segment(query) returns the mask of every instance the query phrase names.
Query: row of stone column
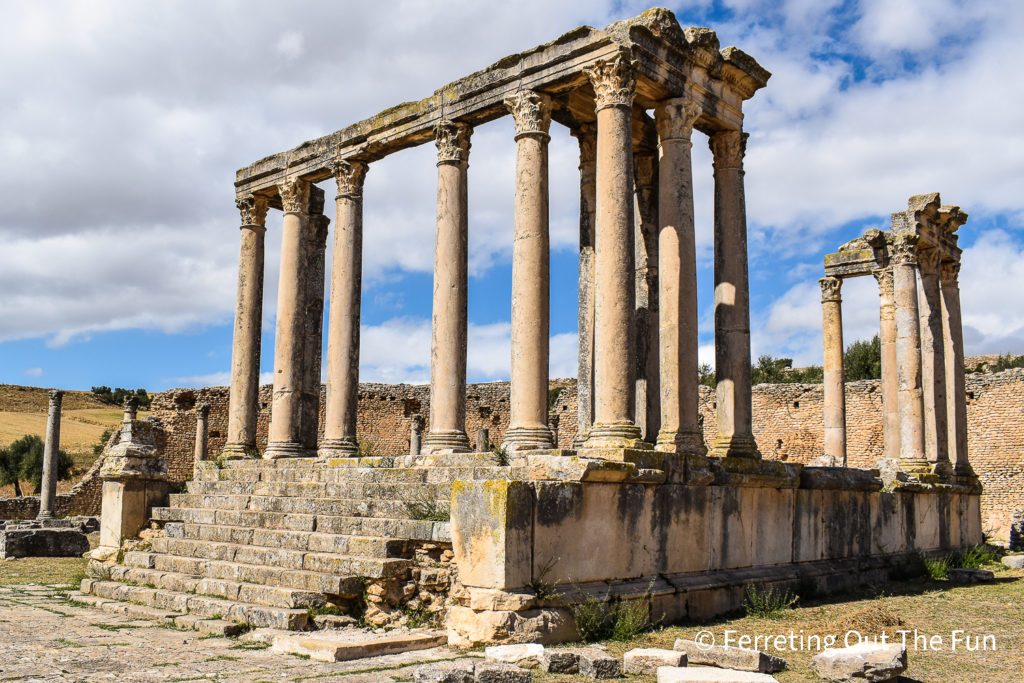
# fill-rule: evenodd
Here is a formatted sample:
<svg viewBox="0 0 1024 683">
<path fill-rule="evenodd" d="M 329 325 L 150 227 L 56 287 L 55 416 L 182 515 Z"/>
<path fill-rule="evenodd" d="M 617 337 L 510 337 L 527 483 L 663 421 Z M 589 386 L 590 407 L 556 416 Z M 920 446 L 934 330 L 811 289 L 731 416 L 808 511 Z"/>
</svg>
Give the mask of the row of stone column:
<svg viewBox="0 0 1024 683">
<path fill-rule="evenodd" d="M 631 64 L 620 56 L 585 70 L 594 88 L 596 122 L 573 132 L 581 139 L 582 221 L 592 227 L 586 243 L 581 240 L 580 345 L 593 353 L 592 397 L 580 396 L 594 412 L 580 427 L 586 431 L 585 447 L 624 447 L 635 443 L 642 434 L 636 422 L 634 316 L 634 200 L 632 125 L 635 83 Z M 697 408 L 697 308 L 690 134 L 701 110 L 680 97 L 660 103 L 655 112 L 659 151 L 657 174 L 660 426 L 657 443 L 663 450 L 704 453 Z M 512 450 L 552 448 L 553 438 L 547 422 L 549 316 L 548 151 L 551 99 L 543 93 L 522 90 L 504 101 L 515 121 L 517 146 L 513 260 L 510 423 L 504 446 Z M 319 383 L 319 354 L 323 277 L 323 239 L 310 227 L 327 228 L 316 207 L 315 187 L 300 179 L 281 184 L 279 190 L 285 215 L 275 348 L 274 393 L 267 458 L 311 454 L 315 448 L 316 414 L 305 409 Z M 472 128 L 464 123 L 442 120 L 435 126 L 438 174 L 432 327 L 430 429 L 423 443 L 425 453 L 469 451 L 465 430 L 468 242 L 467 170 Z M 718 376 L 718 437 L 713 448 L 716 455 L 757 455 L 751 430 L 748 297 L 742 159 L 746 135 L 729 129 L 711 136 L 715 168 L 715 250 L 716 360 Z M 319 454 L 325 457 L 355 453 L 358 378 L 363 181 L 368 167 L 362 161 L 342 160 L 333 165 L 338 187 L 329 323 L 326 418 Z M 266 198 L 251 195 L 238 201 L 243 218 L 227 453 L 239 457 L 255 449 Z"/>
<path fill-rule="evenodd" d="M 900 233 L 890 240 L 888 267 L 873 272 L 879 286 L 884 448 L 885 459 L 898 462 L 899 470 L 915 475 L 932 474 L 970 478 L 973 473 L 968 460 L 963 341 L 957 261 L 942 260 L 936 248 L 919 248 L 917 235 Z M 824 452 L 834 460 L 846 464 L 846 431 L 840 277 L 821 278 L 823 317 L 824 371 Z"/>
</svg>

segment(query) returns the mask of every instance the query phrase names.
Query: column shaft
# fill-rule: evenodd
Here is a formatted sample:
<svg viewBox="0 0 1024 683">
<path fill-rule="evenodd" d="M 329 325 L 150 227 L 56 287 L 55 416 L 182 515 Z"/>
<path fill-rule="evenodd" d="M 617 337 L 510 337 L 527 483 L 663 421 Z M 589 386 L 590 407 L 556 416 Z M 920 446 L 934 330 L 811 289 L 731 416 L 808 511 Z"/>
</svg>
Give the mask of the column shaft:
<svg viewBox="0 0 1024 683">
<path fill-rule="evenodd" d="M 577 431 L 574 446 L 578 448 L 586 441 L 593 421 L 593 397 L 594 303 L 594 258 L 596 207 L 596 124 L 584 124 L 572 133 L 579 140 L 580 154 L 580 236 L 579 243 L 578 316 Z"/>
<path fill-rule="evenodd" d="M 464 452 L 469 451 L 469 440 L 465 430 L 466 371 L 467 355 L 468 217 L 467 178 L 469 140 L 472 130 L 468 125 L 443 121 L 435 128 L 435 140 L 438 150 L 438 185 L 434 272 L 432 329 L 431 386 L 429 432 L 424 440 L 425 453 Z"/>
<path fill-rule="evenodd" d="M 317 449 L 322 381 L 323 332 L 324 312 L 326 253 L 326 242 L 330 220 L 322 214 L 324 203 L 324 193 L 319 187 L 311 186 L 311 208 L 306 227 L 306 252 L 304 306 L 304 347 L 303 366 L 304 382 L 301 403 L 301 442 L 307 454 L 312 455 Z"/>
<path fill-rule="evenodd" d="M 919 308 L 921 337 L 922 383 L 926 458 L 936 473 L 948 476 L 953 472 L 949 462 L 947 435 L 948 430 L 943 329 L 939 275 L 939 255 L 934 248 L 919 253 L 921 289 L 919 293 Z"/>
<path fill-rule="evenodd" d="M 208 423 L 209 405 L 206 403 L 200 403 L 195 406 L 196 416 L 196 431 L 194 443 L 194 463 L 197 464 L 205 460 L 208 452 Z"/>
<path fill-rule="evenodd" d="M 915 235 L 898 235 L 892 245 L 893 276 L 896 332 L 898 399 L 900 427 L 900 470 L 916 474 L 927 473 L 929 469 L 925 457 L 923 427 L 923 399 L 921 383 L 921 360 L 918 304 L 916 248 L 917 239 Z"/>
<path fill-rule="evenodd" d="M 746 220 L 742 161 L 745 149 L 746 135 L 737 130 L 716 132 L 709 140 L 714 159 L 714 219 L 715 341 L 716 366 L 717 434 L 711 454 L 721 457 L 760 457 L 752 432 L 752 410 Z"/>
<path fill-rule="evenodd" d="M 878 283 L 880 299 L 880 331 L 881 377 L 883 424 L 884 460 L 891 462 L 898 460 L 900 451 L 900 422 L 898 404 L 898 387 L 897 338 L 893 282 L 893 271 L 889 268 L 878 270 L 873 273 Z"/>
<path fill-rule="evenodd" d="M 823 337 L 823 393 L 824 449 L 825 455 L 831 458 L 833 465 L 847 466 L 845 392 L 843 358 L 842 306 L 840 293 L 842 280 L 834 277 L 826 277 L 819 280 L 822 291 Z"/>
<path fill-rule="evenodd" d="M 242 215 L 241 242 L 239 261 L 237 298 L 233 341 L 227 439 L 224 448 L 225 456 L 231 458 L 243 457 L 254 452 L 256 448 L 256 434 L 259 409 L 259 388 L 264 278 L 264 246 L 267 197 L 246 195 L 236 201 Z"/>
<path fill-rule="evenodd" d="M 333 249 L 328 341 L 327 381 L 324 437 L 319 449 L 319 457 L 338 457 L 355 454 L 358 450 L 357 428 L 360 339 L 362 244 L 362 191 L 367 165 L 363 162 L 342 160 L 333 165 L 339 191 L 336 198 L 336 223 Z"/>
<path fill-rule="evenodd" d="M 40 493 L 40 505 L 37 518 L 46 519 L 54 517 L 59 463 L 59 449 L 63 391 L 57 390 L 49 390 L 49 396 L 48 413 Z"/>
<path fill-rule="evenodd" d="M 511 361 L 510 420 L 503 447 L 511 450 L 548 449 L 555 447 L 548 424 L 549 336 L 549 261 L 548 132 L 551 104 L 548 96 L 528 91 L 522 91 L 504 101 L 515 118 L 517 146 L 511 317 Z"/>
<path fill-rule="evenodd" d="M 657 149 L 653 147 L 657 135 L 651 131 L 650 135 L 645 135 L 645 142 L 634 147 L 635 220 L 634 245 L 636 274 L 635 281 L 635 315 L 636 371 L 635 422 L 641 428 L 643 440 L 655 443 L 661 424 L 659 358 L 659 288 L 658 167 Z M 645 117 L 641 124 L 652 124 Z"/>
<path fill-rule="evenodd" d="M 662 102 L 654 111 L 659 136 L 658 203 L 659 238 L 658 254 L 659 312 L 659 352 L 661 407 L 661 425 L 657 440 L 659 450 L 701 455 L 706 452 L 699 424 L 697 299 L 695 240 L 690 137 L 693 125 L 701 112 L 697 105 L 682 98 Z"/>
<path fill-rule="evenodd" d="M 943 332 L 945 347 L 944 355 L 947 398 L 948 437 L 949 453 L 958 477 L 973 478 L 974 473 L 969 461 L 963 337 L 958 279 L 959 262 L 942 262 L 940 271 Z"/>
<path fill-rule="evenodd" d="M 308 245 L 307 240 L 309 183 L 301 179 L 283 183 L 279 186 L 284 210 L 275 340 L 274 383 L 268 445 L 263 457 L 270 459 L 293 456 L 304 456 L 310 454 L 302 439 L 302 398 L 307 382 L 304 365 L 306 352 L 305 333 L 305 316 L 306 272 Z"/>
<path fill-rule="evenodd" d="M 631 130 L 632 100 L 635 84 L 631 65 L 620 55 L 609 62 L 599 61 L 587 71 L 596 93 L 597 129 L 595 282 L 594 373 L 594 421 L 586 446 L 591 447 L 622 447 L 634 445 L 641 435 L 641 429 L 635 424 L 634 305 L 635 294 L 632 137 Z"/>
</svg>

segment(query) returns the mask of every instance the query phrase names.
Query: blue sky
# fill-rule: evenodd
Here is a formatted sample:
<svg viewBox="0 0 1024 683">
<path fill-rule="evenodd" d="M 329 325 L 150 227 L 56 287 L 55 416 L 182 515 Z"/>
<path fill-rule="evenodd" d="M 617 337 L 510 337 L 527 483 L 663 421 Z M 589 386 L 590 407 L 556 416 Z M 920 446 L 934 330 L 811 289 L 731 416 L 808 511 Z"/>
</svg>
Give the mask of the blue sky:
<svg viewBox="0 0 1024 683">
<path fill-rule="evenodd" d="M 19 66 L 0 71 L 0 188 L 0 382 L 83 389 L 100 384 L 160 389 L 228 382 L 239 226 L 232 185 L 236 168 L 432 91 L 508 55 L 547 41 L 582 23 L 599 27 L 645 10 L 643 2 L 442 2 L 99 2 L 0 3 L 0 63 Z M 967 353 L 1024 352 L 1024 184 L 1023 96 L 1010 77 L 1024 60 L 1024 7 L 1016 3 L 940 0 L 695 1 L 668 5 L 684 24 L 715 28 L 723 45 L 739 45 L 775 75 L 745 106 L 745 129 L 751 134 L 746 157 L 753 352 L 793 357 L 797 365 L 821 363 L 819 278 L 823 255 L 870 227 L 886 227 L 889 213 L 903 209 L 911 194 L 937 191 L 971 215 L 959 238 L 965 252 L 961 277 Z M 424 145 L 373 164 L 366 180 L 362 379 L 427 382 L 435 183 L 434 146 Z M 508 373 L 514 142 L 508 117 L 476 129 L 470 158 L 470 381 L 505 379 Z M 575 368 L 578 181 L 576 141 L 554 123 L 551 142 L 552 376 L 572 376 Z M 711 164 L 704 137 L 696 134 L 694 156 L 702 360 L 712 362 Z M 877 296 L 871 279 L 843 285 L 847 342 L 877 332 Z M 270 212 L 262 371 L 271 372 L 280 213 Z"/>
</svg>

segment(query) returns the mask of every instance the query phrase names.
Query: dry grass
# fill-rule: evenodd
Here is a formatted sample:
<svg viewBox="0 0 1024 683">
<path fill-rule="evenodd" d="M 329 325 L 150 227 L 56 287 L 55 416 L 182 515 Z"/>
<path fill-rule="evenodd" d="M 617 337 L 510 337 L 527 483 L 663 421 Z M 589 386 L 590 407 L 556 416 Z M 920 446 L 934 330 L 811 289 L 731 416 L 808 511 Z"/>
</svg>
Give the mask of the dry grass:
<svg viewBox="0 0 1024 683">
<path fill-rule="evenodd" d="M 68 585 L 78 583 L 85 575 L 88 560 L 84 558 L 22 558 L 12 561 L 0 561 L 0 585 L 45 584 L 57 584 Z"/>
<path fill-rule="evenodd" d="M 997 570 L 997 583 L 959 587 L 944 581 L 910 580 L 834 598 L 835 602 L 825 604 L 801 599 L 801 606 L 773 620 L 748 617 L 712 621 L 704 624 L 667 627 L 626 642 L 606 642 L 608 651 L 617 656 L 634 647 L 658 647 L 671 648 L 676 638 L 694 639 L 701 630 L 710 630 L 721 645 L 725 630 L 747 635 L 809 635 L 839 634 L 840 640 L 848 630 L 872 637 L 885 633 L 900 640 L 899 630 L 911 630 L 908 646 L 909 668 L 903 681 L 969 681 L 973 683 L 1019 681 L 1024 664 L 1024 571 Z M 811 671 L 810 662 L 816 651 L 792 651 L 787 647 L 784 651 L 767 650 L 786 659 L 791 668 L 775 675 L 783 683 L 822 680 Z M 961 629 L 968 635 L 995 635 L 996 650 L 968 652 L 961 641 L 956 651 L 951 650 L 950 639 L 954 629 Z M 944 641 L 940 650 L 914 649 L 913 629 L 920 634 L 941 635 Z M 537 683 L 552 683 L 578 678 L 538 674 Z M 636 676 L 636 683 L 653 683 L 655 676 Z"/>
</svg>

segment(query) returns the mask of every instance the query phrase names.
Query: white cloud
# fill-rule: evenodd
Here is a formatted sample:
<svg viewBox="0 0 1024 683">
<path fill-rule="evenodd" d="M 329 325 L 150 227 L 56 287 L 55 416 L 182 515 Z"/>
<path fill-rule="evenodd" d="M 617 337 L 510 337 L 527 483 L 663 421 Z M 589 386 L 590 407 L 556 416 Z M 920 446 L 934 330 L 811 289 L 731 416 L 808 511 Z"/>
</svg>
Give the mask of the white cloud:
<svg viewBox="0 0 1024 683">
<path fill-rule="evenodd" d="M 22 373 L 30 377 L 40 377 L 43 373 L 42 368 L 38 367 L 32 367 L 24 370 Z"/>
</svg>

